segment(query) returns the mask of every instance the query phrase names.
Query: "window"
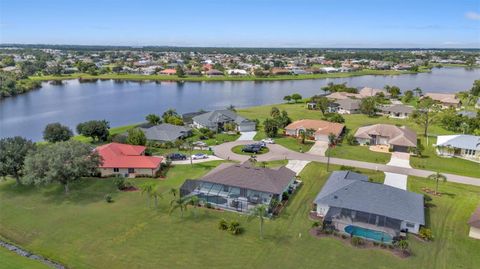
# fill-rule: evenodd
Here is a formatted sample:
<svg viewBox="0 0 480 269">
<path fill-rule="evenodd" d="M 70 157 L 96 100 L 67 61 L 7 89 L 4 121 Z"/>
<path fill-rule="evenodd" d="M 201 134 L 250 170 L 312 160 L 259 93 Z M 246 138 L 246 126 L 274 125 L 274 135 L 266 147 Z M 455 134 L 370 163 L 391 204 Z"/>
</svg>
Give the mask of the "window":
<svg viewBox="0 0 480 269">
<path fill-rule="evenodd" d="M 119 172 L 119 168 L 113 168 L 113 172 Z"/>
<path fill-rule="evenodd" d="M 128 173 L 135 173 L 135 169 L 133 168 L 128 168 Z"/>
</svg>

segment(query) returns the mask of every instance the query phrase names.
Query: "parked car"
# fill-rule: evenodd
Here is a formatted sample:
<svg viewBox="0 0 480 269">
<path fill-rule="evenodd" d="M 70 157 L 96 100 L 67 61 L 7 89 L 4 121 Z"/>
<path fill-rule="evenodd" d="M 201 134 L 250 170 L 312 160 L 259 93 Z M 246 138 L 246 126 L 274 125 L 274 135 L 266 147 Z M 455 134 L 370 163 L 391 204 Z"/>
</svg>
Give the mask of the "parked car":
<svg viewBox="0 0 480 269">
<path fill-rule="evenodd" d="M 258 147 L 265 148 L 266 147 L 266 143 L 262 141 L 258 142 L 252 145 L 260 146 Z"/>
<path fill-rule="evenodd" d="M 208 155 L 202 153 L 199 153 L 195 154 L 191 156 L 193 160 L 206 159 L 208 158 Z"/>
<path fill-rule="evenodd" d="M 271 138 L 264 138 L 266 139 L 262 139 L 262 143 L 263 142 L 267 144 L 275 144 L 275 141 Z"/>
<path fill-rule="evenodd" d="M 187 158 L 187 156 L 183 154 L 179 153 L 172 153 L 167 155 L 167 158 L 171 160 L 186 160 Z"/>
<path fill-rule="evenodd" d="M 257 152 L 261 151 L 262 147 L 260 145 L 256 144 L 249 144 L 251 145 L 246 145 L 242 148 L 242 152 L 255 153 L 259 153 Z"/>
<path fill-rule="evenodd" d="M 208 146 L 205 142 L 199 141 L 197 141 L 193 143 L 194 146 L 201 147 L 206 147 Z"/>
</svg>

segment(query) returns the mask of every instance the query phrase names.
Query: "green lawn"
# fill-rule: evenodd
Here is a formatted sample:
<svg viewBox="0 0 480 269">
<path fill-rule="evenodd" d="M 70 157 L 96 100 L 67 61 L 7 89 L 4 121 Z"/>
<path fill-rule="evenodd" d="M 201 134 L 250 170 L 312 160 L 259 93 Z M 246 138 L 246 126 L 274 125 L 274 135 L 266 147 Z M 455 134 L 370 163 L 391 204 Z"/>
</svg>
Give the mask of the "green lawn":
<svg viewBox="0 0 480 269">
<path fill-rule="evenodd" d="M 46 269 L 51 268 L 46 265 L 38 261 L 32 260 L 25 257 L 23 257 L 17 254 L 2 247 L 0 247 L 0 269 Z"/>
<path fill-rule="evenodd" d="M 197 218 L 190 208 L 182 219 L 178 211 L 168 216 L 168 206 L 171 196 L 166 193 L 160 201 L 158 209 L 147 208 L 145 198 L 138 192 L 117 192 L 110 179 L 87 179 L 71 187 L 72 192 L 66 197 L 61 187 L 53 185 L 44 187 L 14 187 L 13 180 L 0 183 L 0 204 L 4 205 L 0 214 L 0 234 L 29 249 L 63 263 L 73 268 L 288 268 L 467 268 L 474 268 L 480 261 L 478 253 L 480 242 L 467 237 L 467 219 L 480 200 L 480 188 L 449 183 L 441 184 L 440 189 L 445 195 L 433 198 L 434 207 L 430 211 L 427 218 L 437 240 L 430 243 L 420 243 L 413 238 L 409 240 L 414 253 L 412 258 L 402 260 L 384 251 L 357 249 L 332 238 L 317 239 L 309 236 L 308 231 L 312 223 L 307 216 L 314 198 L 324 183 L 328 174 L 325 170 L 325 164 L 310 163 L 300 175 L 304 183 L 280 216 L 265 223 L 265 240 L 260 240 L 258 236 L 258 220 L 247 221 L 247 217 L 233 213 L 199 209 Z M 161 192 L 181 185 L 185 178 L 197 178 L 212 168 L 219 162 L 209 162 L 190 166 L 178 166 L 171 169 L 166 179 L 157 181 Z M 239 221 L 245 232 L 239 236 L 233 236 L 217 229 L 218 221 L 222 218 Z M 411 177 L 408 187 L 418 192 L 423 185 L 433 188 L 434 182 Z M 383 181 L 383 173 L 359 169 L 379 182 Z M 104 193 L 112 193 L 115 202 L 109 205 L 103 200 Z M 136 179 L 137 183 L 153 179 Z"/>
<path fill-rule="evenodd" d="M 293 137 L 285 136 L 283 136 L 279 134 L 278 137 L 274 138 L 276 144 L 278 144 L 287 148 L 294 151 L 301 152 L 305 152 L 309 151 L 312 146 L 314 145 L 314 141 L 306 141 L 303 145 L 300 140 Z M 256 136 L 255 134 L 254 140 L 261 140 L 267 137 L 265 133 L 262 129 L 263 127 L 260 126 L 260 130 L 258 130 Z"/>
<path fill-rule="evenodd" d="M 112 135 L 124 133 L 128 131 L 130 129 L 134 128 L 139 125 L 137 124 L 130 124 L 132 125 L 128 125 L 115 127 L 110 128 L 109 131 L 110 135 Z M 82 135 L 77 135 L 72 138 L 75 140 L 76 140 L 87 143 L 92 143 L 92 139 L 90 137 L 86 137 Z"/>
<path fill-rule="evenodd" d="M 425 147 L 424 158 L 411 157 L 411 165 L 416 168 L 455 174 L 467 176 L 480 177 L 480 164 L 462 159 L 451 159 L 441 158 L 436 155 L 434 147 L 432 146 L 435 142 L 435 138 L 429 138 L 428 145 L 426 140 L 423 136 L 423 131 L 421 127 L 409 119 L 394 119 L 381 116 L 375 117 L 370 117 L 360 114 L 355 114 L 351 115 L 342 115 L 345 119 L 345 124 L 348 132 L 353 133 L 361 126 L 380 123 L 397 125 L 399 126 L 404 125 L 412 129 L 417 132 L 417 137 L 421 139 L 422 143 Z M 286 110 L 293 121 L 303 119 L 322 119 L 322 115 L 320 111 L 314 110 L 308 110 L 305 103 L 299 103 L 295 104 L 291 103 L 253 107 L 239 110 L 239 113 L 243 116 L 252 119 L 259 119 L 262 123 L 269 115 L 270 111 L 273 106 L 277 107 L 281 110 Z M 380 163 L 387 163 L 389 159 L 389 154 L 369 151 L 367 148 L 359 146 L 351 146 L 344 142 L 332 150 L 332 157 Z M 444 129 L 440 126 L 436 125 L 432 125 L 429 129 L 429 134 L 441 135 L 452 134 L 452 132 Z M 277 138 L 275 142 L 293 150 L 299 151 L 298 144 L 292 142 L 282 144 L 282 138 Z M 260 131 L 255 138 L 260 140 L 264 136 L 263 131 Z"/>
<path fill-rule="evenodd" d="M 198 131 L 194 130 L 193 136 L 189 138 L 188 139 L 192 141 L 202 141 L 206 143 L 207 145 L 212 146 L 221 144 L 227 142 L 229 142 L 237 140 L 240 136 L 240 134 L 236 134 L 220 133 L 214 135 L 214 137 L 204 140 L 200 140 L 200 138 L 199 138 L 201 135 Z"/>
</svg>

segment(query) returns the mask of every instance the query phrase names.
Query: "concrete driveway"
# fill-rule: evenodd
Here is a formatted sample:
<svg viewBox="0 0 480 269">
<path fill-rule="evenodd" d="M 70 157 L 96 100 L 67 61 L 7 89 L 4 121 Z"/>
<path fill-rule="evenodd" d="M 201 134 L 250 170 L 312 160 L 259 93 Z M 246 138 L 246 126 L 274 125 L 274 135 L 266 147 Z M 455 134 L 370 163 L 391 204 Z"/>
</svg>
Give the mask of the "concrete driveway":
<svg viewBox="0 0 480 269">
<path fill-rule="evenodd" d="M 241 134 L 239 138 L 238 137 L 237 141 L 252 141 L 254 140 L 254 136 L 258 133 L 256 131 L 253 131 L 249 132 L 243 132 L 239 133 Z"/>
<path fill-rule="evenodd" d="M 409 163 L 409 160 L 410 156 L 408 153 L 394 152 L 393 152 L 391 156 L 391 159 L 389 163 L 386 164 L 388 165 L 401 167 L 408 168 L 412 168 Z"/>
<path fill-rule="evenodd" d="M 286 166 L 286 167 L 295 172 L 297 176 L 300 174 L 300 173 L 309 162 L 310 164 L 310 161 L 294 160 L 289 160 Z"/>
<path fill-rule="evenodd" d="M 385 173 L 385 177 L 384 184 L 387 185 L 401 189 L 406 190 L 407 190 L 407 175 L 397 174 L 398 173 L 383 172 Z"/>
<path fill-rule="evenodd" d="M 315 143 L 308 152 L 310 154 L 321 156 L 325 156 L 325 153 L 328 148 L 328 142 L 320 141 L 316 141 Z"/>
<path fill-rule="evenodd" d="M 193 163 L 200 163 L 207 162 L 211 161 L 222 160 L 222 159 L 216 156 L 210 155 L 207 156 L 209 157 L 205 159 L 193 160 Z M 172 161 L 172 164 L 175 165 L 181 165 L 190 164 L 190 160 L 188 157 L 187 160 L 182 160 Z"/>
</svg>

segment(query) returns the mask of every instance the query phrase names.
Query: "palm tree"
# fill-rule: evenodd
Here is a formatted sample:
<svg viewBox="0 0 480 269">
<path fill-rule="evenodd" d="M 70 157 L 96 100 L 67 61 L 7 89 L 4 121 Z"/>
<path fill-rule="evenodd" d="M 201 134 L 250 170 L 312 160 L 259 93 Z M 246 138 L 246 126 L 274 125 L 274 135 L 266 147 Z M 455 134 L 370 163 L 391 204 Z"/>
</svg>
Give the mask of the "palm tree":
<svg viewBox="0 0 480 269">
<path fill-rule="evenodd" d="M 264 220 L 267 216 L 268 209 L 266 205 L 260 204 L 262 205 L 258 205 L 251 210 L 250 213 L 249 219 L 255 218 L 259 218 L 260 222 L 260 238 L 263 239 L 263 228 Z"/>
<path fill-rule="evenodd" d="M 194 196 L 190 196 L 189 199 L 188 203 L 192 205 L 194 209 L 194 214 L 196 218 L 197 216 L 197 209 L 200 204 L 200 202 L 203 200 L 197 197 L 199 196 L 192 195 Z"/>
<path fill-rule="evenodd" d="M 184 148 L 188 150 L 189 151 L 190 159 L 190 163 L 193 167 L 193 162 L 192 155 L 194 146 L 192 141 L 188 140 L 187 140 L 184 145 Z"/>
<path fill-rule="evenodd" d="M 331 132 L 328 136 L 328 140 L 327 157 L 327 172 L 329 171 L 330 157 L 330 150 L 335 144 L 336 140 L 336 136 L 332 133 Z"/>
<path fill-rule="evenodd" d="M 187 198 L 180 198 L 180 197 L 171 201 L 170 206 L 169 214 L 171 214 L 174 210 L 179 209 L 180 209 L 181 215 L 182 218 L 185 210 L 186 211 L 187 210 L 187 206 L 190 200 Z"/>
<path fill-rule="evenodd" d="M 429 175 L 428 178 L 436 181 L 436 185 L 435 194 L 438 194 L 438 188 L 439 182 L 440 180 L 444 182 L 448 181 L 447 180 L 447 177 L 444 175 L 437 172 L 437 173 Z"/>
<path fill-rule="evenodd" d="M 158 199 L 163 197 L 161 193 L 159 192 L 157 188 L 155 188 L 155 190 L 154 188 L 150 194 L 150 196 L 154 198 L 155 209 L 156 208 L 158 208 Z"/>
<path fill-rule="evenodd" d="M 150 200 L 152 196 L 152 192 L 153 193 L 155 188 L 155 184 L 151 182 L 147 182 L 145 183 L 144 183 L 139 186 L 141 191 L 142 196 L 143 195 L 146 194 L 147 200 L 147 206 L 150 207 Z"/>
</svg>

